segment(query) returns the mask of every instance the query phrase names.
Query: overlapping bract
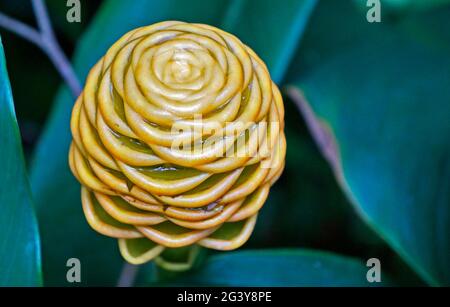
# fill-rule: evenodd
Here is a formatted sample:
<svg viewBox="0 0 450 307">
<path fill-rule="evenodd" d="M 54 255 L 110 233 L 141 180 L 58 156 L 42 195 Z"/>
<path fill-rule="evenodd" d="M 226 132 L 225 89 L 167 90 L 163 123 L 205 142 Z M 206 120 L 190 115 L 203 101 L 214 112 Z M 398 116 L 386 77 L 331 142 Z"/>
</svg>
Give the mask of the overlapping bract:
<svg viewBox="0 0 450 307">
<path fill-rule="evenodd" d="M 170 21 L 136 29 L 126 34 L 116 42 L 90 72 L 83 91 L 73 109 L 71 124 L 73 139 L 69 155 L 70 168 L 82 185 L 82 204 L 88 223 L 99 233 L 119 239 L 119 247 L 124 258 L 131 263 L 143 263 L 157 256 L 166 248 L 175 248 L 196 244 L 217 250 L 232 250 L 244 244 L 253 230 L 258 212 L 266 200 L 270 187 L 278 178 L 283 170 L 286 145 L 284 133 L 284 111 L 282 99 L 277 87 L 271 80 L 266 66 L 256 54 L 235 37 L 219 29 L 206 25 Z M 173 145 L 181 142 L 185 144 L 200 144 L 200 147 L 182 148 Z M 215 142 L 207 142 L 211 137 Z"/>
</svg>

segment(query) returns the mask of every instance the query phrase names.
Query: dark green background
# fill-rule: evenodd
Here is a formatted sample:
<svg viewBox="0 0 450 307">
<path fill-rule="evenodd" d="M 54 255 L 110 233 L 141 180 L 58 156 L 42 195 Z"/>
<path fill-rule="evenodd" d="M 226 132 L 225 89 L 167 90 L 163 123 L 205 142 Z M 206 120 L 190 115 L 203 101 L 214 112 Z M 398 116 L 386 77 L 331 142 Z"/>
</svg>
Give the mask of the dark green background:
<svg viewBox="0 0 450 307">
<path fill-rule="evenodd" d="M 242 0 L 92 1 L 82 0 L 82 23 L 66 22 L 66 1 L 47 0 L 47 7 L 59 41 L 67 55 L 72 58 L 75 70 L 82 82 L 90 68 L 115 40 L 132 28 L 168 19 L 208 23 L 234 33 L 257 52 L 268 65 L 273 79 L 283 89 L 301 89 L 319 119 L 328 126 L 338 146 L 341 181 L 337 180 L 332 169 L 322 156 L 292 98 L 285 93 L 287 152 L 285 172 L 270 193 L 269 199 L 261 211 L 254 234 L 241 251 L 226 253 L 207 252 L 205 263 L 192 271 L 176 276 L 158 271 L 150 264 L 140 270 L 138 285 L 189 283 L 231 285 L 371 285 L 365 280 L 366 260 L 375 257 L 381 260 L 384 280 L 394 285 L 450 285 L 450 206 L 449 192 L 450 182 L 450 1 L 436 0 L 382 1 L 382 23 L 366 22 L 366 1 L 306 0 Z M 115 241 L 97 234 L 85 223 L 79 198 L 79 185 L 70 173 L 67 163 L 67 153 L 70 140 L 69 121 L 73 99 L 49 60 L 38 48 L 11 33 L 0 29 L 32 191 L 28 200 L 14 200 L 16 189 L 0 198 L 0 228 L 13 220 L 20 230 L 34 218 L 31 207 L 35 207 L 40 233 L 44 285 L 70 285 L 65 280 L 67 258 L 74 257 L 81 259 L 83 285 L 115 285 L 123 263 Z M 29 275 L 28 279 L 0 278 L 0 284 L 39 284 L 39 265 L 28 269 L 30 258 L 19 243 L 10 248 L 2 232 L 0 236 L 0 273 L 4 270 L 12 248 L 18 251 L 13 257 L 28 257 L 21 269 Z M 6 117 L 8 97 L 2 97 L 1 132 L 5 156 L 17 158 L 17 138 L 4 135 L 14 130 L 14 118 Z M 35 22 L 30 2 L 22 1 L 0 1 L 0 11 L 35 26 Z M 28 191 L 27 179 L 23 169 L 14 179 Z M 13 183 L 5 172 L 0 177 L 3 186 Z M 25 207 L 31 218 L 16 213 Z M 4 78 L 1 87 L 9 87 Z"/>
</svg>

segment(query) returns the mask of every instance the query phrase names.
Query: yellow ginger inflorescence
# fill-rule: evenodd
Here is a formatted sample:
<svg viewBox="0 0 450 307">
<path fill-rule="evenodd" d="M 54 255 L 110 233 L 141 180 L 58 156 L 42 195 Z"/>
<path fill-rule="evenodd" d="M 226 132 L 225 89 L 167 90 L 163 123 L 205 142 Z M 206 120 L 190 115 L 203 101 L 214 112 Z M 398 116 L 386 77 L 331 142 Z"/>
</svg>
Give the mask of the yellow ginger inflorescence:
<svg viewBox="0 0 450 307">
<path fill-rule="evenodd" d="M 251 235 L 260 209 L 266 200 L 271 186 L 283 172 L 286 147 L 284 132 L 284 110 L 282 98 L 276 85 L 272 82 L 267 67 L 253 51 L 233 35 L 208 25 L 169 21 L 135 29 L 127 33 L 115 43 L 90 71 L 83 91 L 74 105 L 71 122 L 73 140 L 69 155 L 69 162 L 72 172 L 82 185 L 82 201 L 84 213 L 90 226 L 103 235 L 118 238 L 121 253 L 126 260 L 135 264 L 144 263 L 156 257 L 166 248 L 175 248 L 197 244 L 211 249 L 228 250 L 240 247 Z"/>
</svg>

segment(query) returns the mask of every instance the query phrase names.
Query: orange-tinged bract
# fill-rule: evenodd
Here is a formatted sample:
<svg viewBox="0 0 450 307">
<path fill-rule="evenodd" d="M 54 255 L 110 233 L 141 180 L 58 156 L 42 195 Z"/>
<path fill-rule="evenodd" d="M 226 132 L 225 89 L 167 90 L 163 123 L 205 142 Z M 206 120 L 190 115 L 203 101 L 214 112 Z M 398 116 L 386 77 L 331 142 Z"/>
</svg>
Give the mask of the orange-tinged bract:
<svg viewBox="0 0 450 307">
<path fill-rule="evenodd" d="M 69 161 L 72 172 L 82 185 L 81 199 L 88 224 L 99 233 L 118 239 L 121 253 L 128 262 L 139 265 L 156 257 L 166 248 L 176 248 L 195 244 L 217 250 L 233 250 L 244 244 L 252 233 L 258 214 L 268 195 L 270 187 L 282 173 L 286 149 L 283 102 L 277 86 L 272 82 L 266 66 L 254 52 L 233 35 L 208 25 L 169 21 L 135 29 L 127 33 L 115 43 L 90 71 L 83 91 L 74 105 L 71 122 L 73 140 L 69 155 Z"/>
</svg>

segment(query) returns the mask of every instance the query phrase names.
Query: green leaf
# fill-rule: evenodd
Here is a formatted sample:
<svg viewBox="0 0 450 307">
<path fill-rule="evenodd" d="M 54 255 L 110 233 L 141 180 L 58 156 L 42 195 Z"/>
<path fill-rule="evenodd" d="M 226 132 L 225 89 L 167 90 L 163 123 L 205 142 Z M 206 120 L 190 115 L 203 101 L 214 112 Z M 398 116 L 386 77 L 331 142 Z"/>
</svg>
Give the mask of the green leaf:
<svg viewBox="0 0 450 307">
<path fill-rule="evenodd" d="M 328 165 L 319 152 L 294 104 L 285 97 L 285 130 L 287 141 L 286 167 L 279 181 L 271 188 L 268 199 L 260 212 L 254 233 L 244 247 L 257 248 L 267 248 L 293 246 L 305 246 L 317 249 L 325 249 L 358 256 L 365 259 L 378 255 L 383 263 L 387 263 L 393 254 L 390 250 L 388 256 L 385 252 L 387 246 L 356 214 L 338 185 Z M 352 1 L 319 1 L 310 18 L 294 61 L 291 62 L 286 79 L 292 74 L 296 77 L 314 70 L 316 66 L 335 53 L 362 40 L 380 25 L 369 24 L 356 8 Z M 344 27 L 345 31 L 340 30 Z"/>
<path fill-rule="evenodd" d="M 66 260 L 75 257 L 80 259 L 82 266 L 82 281 L 85 285 L 100 284 L 114 284 L 120 271 L 121 261 L 115 241 L 94 233 L 88 226 L 81 210 L 79 185 L 69 171 L 67 157 L 71 137 L 69 127 L 70 116 L 74 101 L 65 86 L 58 93 L 50 116 L 36 150 L 31 168 L 31 183 L 42 227 L 43 255 L 43 264 L 47 285 L 66 285 Z M 225 22 L 230 29 L 244 35 L 243 40 L 248 39 L 255 47 L 255 51 L 263 55 L 270 64 L 269 69 L 274 69 L 280 80 L 292 52 L 281 47 L 283 43 L 294 47 L 302 32 L 304 20 L 314 1 L 302 1 L 303 5 L 292 2 L 284 3 L 278 2 L 259 6 L 259 2 L 247 1 L 241 5 L 236 2 L 228 9 L 229 1 L 205 1 L 201 0 L 189 1 L 180 0 L 154 1 L 135 0 L 133 1 L 108 1 L 104 2 L 95 18 L 80 41 L 74 56 L 73 63 L 77 74 L 83 81 L 89 70 L 106 51 L 108 47 L 129 30 L 141 26 L 165 20 L 181 20 L 191 22 L 199 22 L 219 26 Z M 271 17 L 272 25 L 257 22 L 265 20 L 272 11 L 281 10 L 292 13 L 281 20 Z M 267 44 L 265 36 L 256 32 L 267 33 L 278 40 Z M 249 19 L 248 23 L 237 24 L 234 20 L 235 16 Z M 301 8 L 305 13 L 293 11 Z"/>
<path fill-rule="evenodd" d="M 175 285 L 242 286 L 358 286 L 385 285 L 390 284 L 388 277 L 381 273 L 381 283 L 369 283 L 366 277 L 368 270 L 372 267 L 368 267 L 360 260 L 335 254 L 311 250 L 293 249 L 279 249 L 275 250 L 249 250 L 217 254 L 209 258 L 198 271 L 192 272 L 172 281 Z"/>
<path fill-rule="evenodd" d="M 310 19 L 307 31 L 305 31 L 301 44 L 296 53 L 287 73 L 286 79 L 298 78 L 299 74 L 303 75 L 316 68 L 315 66 L 332 57 L 339 52 L 366 40 L 378 32 L 380 28 L 384 28 L 386 22 L 376 23 L 371 23 L 367 22 L 365 12 L 359 10 L 353 1 L 319 1 Z"/>
<path fill-rule="evenodd" d="M 450 91 L 450 61 L 448 54 L 396 35 L 394 29 L 387 28 L 376 35 L 368 36 L 366 42 L 342 52 L 316 68 L 315 72 L 292 83 L 305 92 L 306 100 L 302 102 L 296 90 L 291 91 L 305 112 L 308 108 L 305 101 L 309 101 L 316 115 L 304 113 L 311 129 L 316 135 L 324 153 L 331 164 L 336 176 L 362 216 L 403 258 L 414 269 L 430 284 L 450 284 L 450 264 L 447 259 L 450 252 L 450 152 Z"/>
<path fill-rule="evenodd" d="M 442 6 L 450 3 L 450 0 L 381 0 L 379 7 L 385 12 L 397 12 L 420 11 Z M 370 2 L 366 0 L 352 0 L 363 10 L 368 10 L 371 8 L 375 7 L 375 1 Z"/>
<path fill-rule="evenodd" d="M 268 66 L 272 78 L 277 84 L 281 81 L 299 43 L 308 22 L 310 16 L 318 0 L 285 0 L 281 2 L 275 2 L 272 0 L 249 0 L 245 1 L 235 0 L 230 6 L 226 14 L 221 27 L 225 30 L 234 34 L 253 49 L 262 59 Z"/>
<path fill-rule="evenodd" d="M 450 24 L 448 21 L 448 17 L 450 13 L 450 5 L 445 7 L 427 11 L 428 12 L 417 12 L 410 14 L 399 22 L 399 28 L 405 33 L 414 39 L 416 39 L 432 47 L 439 49 L 446 49 L 450 51 Z"/>
<path fill-rule="evenodd" d="M 7 72 L 3 46 L 0 38 L 0 142 L 1 146 L 0 157 L 2 164 L 0 176 L 0 286 L 40 286 L 42 278 L 41 273 L 39 238 L 38 228 L 25 167 L 20 134 L 17 123 L 9 80 Z"/>
</svg>

